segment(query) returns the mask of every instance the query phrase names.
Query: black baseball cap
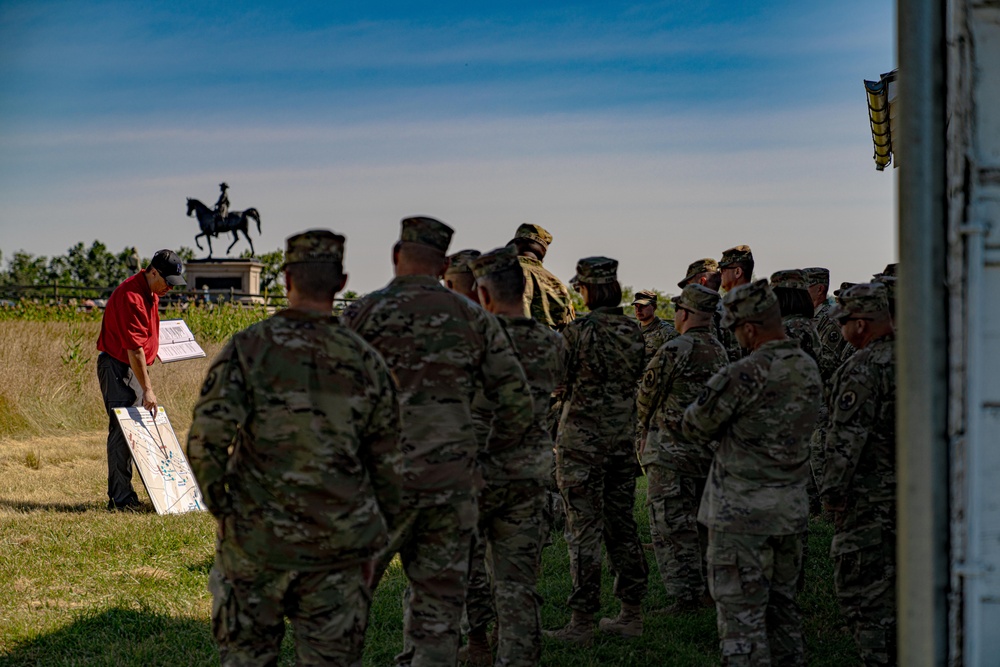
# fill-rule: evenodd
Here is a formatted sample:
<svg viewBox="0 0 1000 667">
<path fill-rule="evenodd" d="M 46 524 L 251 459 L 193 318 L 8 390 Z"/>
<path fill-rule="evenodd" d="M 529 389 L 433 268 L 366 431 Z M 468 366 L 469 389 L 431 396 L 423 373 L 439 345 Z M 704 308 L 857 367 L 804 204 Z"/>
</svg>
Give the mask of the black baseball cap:
<svg viewBox="0 0 1000 667">
<path fill-rule="evenodd" d="M 187 284 L 182 275 L 183 267 L 183 263 L 177 254 L 171 250 L 167 249 L 163 249 L 156 252 L 150 263 L 150 267 L 156 269 L 168 284 L 172 286 L 186 286 Z"/>
</svg>

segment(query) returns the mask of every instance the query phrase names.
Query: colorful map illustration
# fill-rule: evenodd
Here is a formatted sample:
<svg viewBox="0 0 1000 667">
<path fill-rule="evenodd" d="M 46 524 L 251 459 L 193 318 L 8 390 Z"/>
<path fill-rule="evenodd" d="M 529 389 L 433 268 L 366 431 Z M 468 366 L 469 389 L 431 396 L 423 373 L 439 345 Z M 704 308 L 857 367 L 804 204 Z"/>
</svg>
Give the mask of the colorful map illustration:
<svg viewBox="0 0 1000 667">
<path fill-rule="evenodd" d="M 115 408 L 115 414 L 131 450 L 137 468 L 158 515 L 205 510 L 202 496 L 186 458 L 163 408 L 158 409 L 155 420 L 147 409 L 139 407 Z"/>
</svg>

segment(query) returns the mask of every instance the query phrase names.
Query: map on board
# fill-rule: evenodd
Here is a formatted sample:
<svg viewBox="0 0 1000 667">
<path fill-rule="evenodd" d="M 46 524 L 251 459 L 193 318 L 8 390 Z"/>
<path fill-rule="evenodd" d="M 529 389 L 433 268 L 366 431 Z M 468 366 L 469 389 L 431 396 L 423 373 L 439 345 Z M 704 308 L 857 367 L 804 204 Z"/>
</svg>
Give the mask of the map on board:
<svg viewBox="0 0 1000 667">
<path fill-rule="evenodd" d="M 182 318 L 181 319 L 161 320 L 159 330 L 159 347 L 157 356 L 162 363 L 205 357 L 206 353 L 196 342 L 193 334 Z"/>
<path fill-rule="evenodd" d="M 158 514 L 173 514 L 205 510 L 202 495 L 181 447 L 163 408 L 159 407 L 154 420 L 149 410 L 140 407 L 114 408 L 115 415 L 121 427 L 142 480 Z"/>
</svg>

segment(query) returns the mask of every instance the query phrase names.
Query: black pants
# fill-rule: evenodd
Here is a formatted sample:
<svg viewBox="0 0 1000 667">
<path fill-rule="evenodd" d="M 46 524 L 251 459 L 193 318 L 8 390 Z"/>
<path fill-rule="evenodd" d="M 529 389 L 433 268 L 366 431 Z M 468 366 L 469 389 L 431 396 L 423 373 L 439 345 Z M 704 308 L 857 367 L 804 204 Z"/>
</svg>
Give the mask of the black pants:
<svg viewBox="0 0 1000 667">
<path fill-rule="evenodd" d="M 128 384 L 132 372 L 129 365 L 120 361 L 101 351 L 97 360 L 97 374 L 103 399 L 109 419 L 107 444 L 109 509 L 138 503 L 138 498 L 132 485 L 132 460 L 131 453 L 124 435 L 113 412 L 114 408 L 129 407 L 133 406 L 136 400 L 136 393 Z"/>
</svg>

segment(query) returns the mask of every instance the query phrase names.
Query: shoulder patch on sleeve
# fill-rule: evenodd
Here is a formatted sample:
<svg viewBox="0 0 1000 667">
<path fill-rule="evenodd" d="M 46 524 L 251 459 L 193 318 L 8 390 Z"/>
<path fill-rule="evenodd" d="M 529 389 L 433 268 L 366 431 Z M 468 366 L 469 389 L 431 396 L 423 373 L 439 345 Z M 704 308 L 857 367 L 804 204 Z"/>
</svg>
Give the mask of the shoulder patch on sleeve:
<svg viewBox="0 0 1000 667">
<path fill-rule="evenodd" d="M 652 389 L 656 384 L 657 373 L 655 369 L 650 369 L 645 372 L 643 379 L 643 383 L 644 387 L 648 389 Z"/>
<path fill-rule="evenodd" d="M 856 393 L 852 390 L 847 390 L 842 393 L 838 399 L 838 406 L 839 410 L 846 412 L 850 411 L 857 403 L 858 398 Z"/>
</svg>

